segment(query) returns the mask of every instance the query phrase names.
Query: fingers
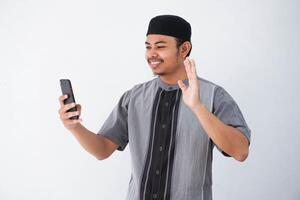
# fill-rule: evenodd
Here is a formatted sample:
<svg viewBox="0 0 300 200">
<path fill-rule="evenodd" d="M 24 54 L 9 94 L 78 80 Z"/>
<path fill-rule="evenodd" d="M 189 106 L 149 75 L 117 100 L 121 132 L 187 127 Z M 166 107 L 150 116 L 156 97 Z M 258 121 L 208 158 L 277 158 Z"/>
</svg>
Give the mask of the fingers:
<svg viewBox="0 0 300 200">
<path fill-rule="evenodd" d="M 63 95 L 59 97 L 59 100 L 61 107 L 64 106 L 64 100 L 68 98 L 68 95 Z"/>
<path fill-rule="evenodd" d="M 78 111 L 81 111 L 81 105 L 80 104 L 76 104 L 76 107 Z"/>
<path fill-rule="evenodd" d="M 62 113 L 60 116 L 62 120 L 66 120 L 69 119 L 74 116 L 79 116 L 80 115 L 79 111 L 73 111 L 75 112 L 70 112 Z"/>
<path fill-rule="evenodd" d="M 189 59 L 188 56 L 184 61 L 184 63 L 187 75 L 189 80 L 192 80 L 197 79 L 196 70 L 195 63 L 193 59 Z"/>
<path fill-rule="evenodd" d="M 62 109 L 59 109 L 59 114 L 61 119 L 64 120 L 68 119 L 74 116 L 80 116 L 81 114 L 81 106 L 79 104 L 71 103 L 69 104 L 67 104 L 60 108 Z M 77 109 L 77 111 L 69 112 L 71 111 L 67 112 L 72 108 L 73 108 L 76 107 Z"/>
<path fill-rule="evenodd" d="M 64 104 L 64 101 L 67 97 L 67 95 L 63 95 L 59 97 L 60 107 L 59 111 L 58 109 L 59 116 L 65 127 L 70 130 L 79 126 L 82 121 L 82 120 L 83 119 L 79 118 L 81 114 L 81 105 L 79 104 L 74 103 Z M 72 108 L 76 108 L 76 111 L 73 110 L 71 111 Z M 78 116 L 78 119 L 74 118 L 74 117 Z"/>
<path fill-rule="evenodd" d="M 76 104 L 74 103 L 68 103 L 70 104 L 62 105 L 62 106 L 59 110 L 59 114 L 62 114 L 66 112 L 72 108 L 76 107 Z"/>
<path fill-rule="evenodd" d="M 197 76 L 196 71 L 196 65 L 194 59 L 191 59 L 192 69 L 193 75 L 194 73 L 196 77 Z"/>
<path fill-rule="evenodd" d="M 67 95 L 63 95 L 59 97 L 59 100 L 61 107 L 58 112 L 62 120 L 67 120 L 74 116 L 80 116 L 81 114 L 81 105 L 79 104 L 74 103 L 64 104 L 64 101 L 67 97 Z M 70 112 L 69 110 L 73 108 L 76 107 L 77 111 Z M 77 121 L 75 120 L 69 120 L 72 121 Z M 81 121 L 81 119 L 78 120 Z"/>
<path fill-rule="evenodd" d="M 81 114 L 81 105 L 80 104 L 76 104 L 76 108 L 79 113 L 79 117 Z"/>
<path fill-rule="evenodd" d="M 182 93 L 183 91 L 184 93 L 187 88 L 185 84 L 184 84 L 182 80 L 178 80 L 178 84 L 182 91 Z"/>
<path fill-rule="evenodd" d="M 189 79 L 193 79 L 195 77 L 193 76 L 195 71 L 194 68 L 192 61 L 187 57 L 184 61 L 185 68 L 187 75 Z"/>
</svg>

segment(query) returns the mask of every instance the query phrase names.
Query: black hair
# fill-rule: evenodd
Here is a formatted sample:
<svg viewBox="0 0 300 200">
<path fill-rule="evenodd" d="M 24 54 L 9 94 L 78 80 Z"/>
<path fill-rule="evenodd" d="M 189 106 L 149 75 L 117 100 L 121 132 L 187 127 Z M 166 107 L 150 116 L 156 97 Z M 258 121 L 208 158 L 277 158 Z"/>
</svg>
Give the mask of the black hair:
<svg viewBox="0 0 300 200">
<path fill-rule="evenodd" d="M 176 45 L 178 49 L 185 41 L 189 41 L 187 40 L 186 40 L 179 38 L 175 38 L 176 42 Z M 187 58 L 190 54 L 192 49 L 192 44 L 191 44 L 191 48 L 186 56 Z M 192 43 L 190 41 L 188 42 Z"/>
</svg>

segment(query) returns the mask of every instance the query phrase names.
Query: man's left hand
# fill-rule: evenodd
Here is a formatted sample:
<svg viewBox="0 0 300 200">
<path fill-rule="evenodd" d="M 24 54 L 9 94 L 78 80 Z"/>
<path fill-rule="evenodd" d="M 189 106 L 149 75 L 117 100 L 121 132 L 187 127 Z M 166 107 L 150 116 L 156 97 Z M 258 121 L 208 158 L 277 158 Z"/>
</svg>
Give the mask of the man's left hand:
<svg viewBox="0 0 300 200">
<path fill-rule="evenodd" d="M 193 111 L 195 110 L 202 105 L 200 98 L 199 85 L 199 83 L 197 77 L 196 68 L 194 60 L 187 57 L 184 62 L 185 68 L 187 75 L 189 83 L 189 86 L 186 86 L 183 82 L 182 80 L 178 80 L 178 84 L 182 91 L 183 99 L 184 103 Z"/>
</svg>

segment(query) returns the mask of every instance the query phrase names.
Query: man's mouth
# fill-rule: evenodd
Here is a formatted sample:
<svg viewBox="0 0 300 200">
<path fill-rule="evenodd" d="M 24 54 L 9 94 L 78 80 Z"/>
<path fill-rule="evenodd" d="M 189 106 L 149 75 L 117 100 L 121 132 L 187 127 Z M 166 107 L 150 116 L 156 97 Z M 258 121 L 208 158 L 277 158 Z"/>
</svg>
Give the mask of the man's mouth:
<svg viewBox="0 0 300 200">
<path fill-rule="evenodd" d="M 156 60 L 148 60 L 148 62 L 152 68 L 155 68 L 164 61 L 160 60 L 154 59 Z"/>
<path fill-rule="evenodd" d="M 158 61 L 150 61 L 150 64 L 160 64 L 162 62 Z"/>
</svg>

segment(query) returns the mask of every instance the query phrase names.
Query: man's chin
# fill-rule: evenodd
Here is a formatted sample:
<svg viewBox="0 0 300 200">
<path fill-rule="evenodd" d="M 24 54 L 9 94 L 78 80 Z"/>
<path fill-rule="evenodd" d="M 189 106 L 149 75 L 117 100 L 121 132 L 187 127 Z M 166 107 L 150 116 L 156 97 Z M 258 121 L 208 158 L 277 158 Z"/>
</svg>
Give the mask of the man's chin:
<svg viewBox="0 0 300 200">
<path fill-rule="evenodd" d="M 166 74 L 163 72 L 154 72 L 153 70 L 153 76 L 162 76 Z"/>
</svg>

